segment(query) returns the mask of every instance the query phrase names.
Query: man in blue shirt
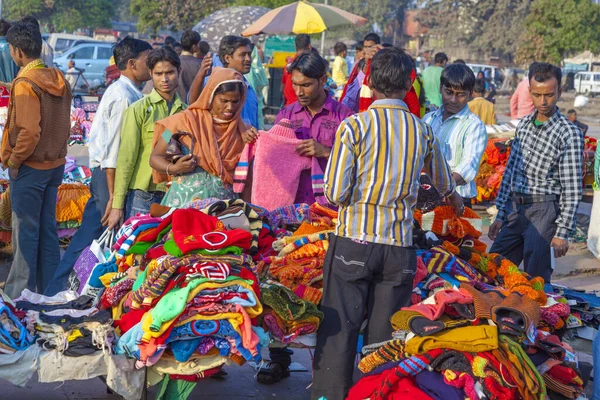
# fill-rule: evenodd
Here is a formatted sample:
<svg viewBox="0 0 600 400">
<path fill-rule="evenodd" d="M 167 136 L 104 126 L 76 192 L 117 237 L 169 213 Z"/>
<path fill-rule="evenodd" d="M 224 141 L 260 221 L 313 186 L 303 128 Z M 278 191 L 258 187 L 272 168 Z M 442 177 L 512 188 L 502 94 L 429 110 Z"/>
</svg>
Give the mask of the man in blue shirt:
<svg viewBox="0 0 600 400">
<path fill-rule="evenodd" d="M 243 75 L 250 73 L 252 63 L 252 45 L 249 39 L 236 36 L 224 36 L 219 47 L 218 62 L 214 58 L 211 67 L 221 66 L 234 69 Z M 242 110 L 242 117 L 245 122 L 258 130 L 258 98 L 256 93 L 245 78 L 248 89 L 245 103 Z M 202 81 L 202 87 L 205 86 L 209 76 L 207 67 L 203 64 L 190 90 L 189 99 L 189 104 L 193 104 L 200 96 L 201 90 L 198 90 L 198 86 Z M 200 75 L 204 73 L 203 77 Z"/>
<path fill-rule="evenodd" d="M 6 40 L 6 35 L 11 26 L 10 23 L 4 20 L 0 20 L 0 82 L 8 84 L 11 84 L 18 72 L 19 68 L 14 61 L 11 56 L 8 42 Z"/>
</svg>

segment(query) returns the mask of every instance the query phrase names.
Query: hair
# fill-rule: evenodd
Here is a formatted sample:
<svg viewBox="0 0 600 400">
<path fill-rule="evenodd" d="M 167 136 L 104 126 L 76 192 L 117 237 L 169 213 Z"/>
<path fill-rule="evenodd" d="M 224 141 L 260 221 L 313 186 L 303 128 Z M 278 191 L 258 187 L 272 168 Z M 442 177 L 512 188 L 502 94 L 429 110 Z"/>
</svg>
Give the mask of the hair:
<svg viewBox="0 0 600 400">
<path fill-rule="evenodd" d="M 181 45 L 184 51 L 191 52 L 194 46 L 201 42 L 201 37 L 199 33 L 195 31 L 191 30 L 187 30 L 183 32 L 183 33 L 180 40 L 181 40 Z"/>
<path fill-rule="evenodd" d="M 477 93 L 481 93 L 481 94 L 485 93 L 485 81 L 481 79 L 477 79 L 473 87 L 473 92 Z"/>
<path fill-rule="evenodd" d="M 339 42 L 335 44 L 334 48 L 334 52 L 337 56 L 345 51 L 347 51 L 347 45 L 342 42 Z"/>
<path fill-rule="evenodd" d="M 175 38 L 171 36 L 167 36 L 164 41 L 164 44 L 171 47 L 172 46 L 177 42 Z"/>
<path fill-rule="evenodd" d="M 382 46 L 384 48 L 388 48 L 395 47 L 392 44 L 388 43 L 383 43 Z"/>
<path fill-rule="evenodd" d="M 7 21 L 3 19 L 1 19 L 0 22 L 0 36 L 6 36 L 6 35 L 8 31 L 11 27 L 11 24 Z"/>
<path fill-rule="evenodd" d="M 180 68 L 181 64 L 180 59 L 176 52 L 170 47 L 166 46 L 159 49 L 152 50 L 149 54 L 147 58 L 147 64 L 148 68 L 152 71 L 155 67 L 158 62 L 165 61 L 170 63 L 178 69 Z"/>
<path fill-rule="evenodd" d="M 199 49 L 201 54 L 204 55 L 205 55 L 210 52 L 210 46 L 208 42 L 204 41 L 200 41 L 199 44 Z"/>
<path fill-rule="evenodd" d="M 138 58 L 142 52 L 152 50 L 152 46 L 147 42 L 127 36 L 113 47 L 113 54 L 116 66 L 119 70 L 123 71 L 127 69 L 127 64 L 129 60 Z"/>
<path fill-rule="evenodd" d="M 34 17 L 30 15 L 23 17 L 21 21 L 21 22 L 27 24 L 35 25 L 39 31 L 40 28 L 40 25 L 38 20 Z"/>
<path fill-rule="evenodd" d="M 381 40 L 380 36 L 375 33 L 370 33 L 366 35 L 363 41 L 363 45 L 364 47 L 364 42 L 368 41 L 372 41 L 376 44 L 381 44 Z"/>
<path fill-rule="evenodd" d="M 300 72 L 307 77 L 313 79 L 319 79 L 324 76 L 327 72 L 328 67 L 328 63 L 318 53 L 314 52 L 306 52 L 297 57 L 294 61 L 289 68 L 289 72 L 296 70 Z"/>
<path fill-rule="evenodd" d="M 40 31 L 34 24 L 19 22 L 11 27 L 6 34 L 6 41 L 15 48 L 19 49 L 29 58 L 40 58 L 42 47 L 42 39 Z"/>
<path fill-rule="evenodd" d="M 575 109 L 570 109 L 567 111 L 567 115 L 577 115 L 577 113 Z"/>
<path fill-rule="evenodd" d="M 242 95 L 244 86 L 242 82 L 228 82 L 222 84 L 218 86 L 214 92 L 214 95 L 230 92 L 234 92 L 236 91 Z"/>
<path fill-rule="evenodd" d="M 472 70 L 467 66 L 463 64 L 450 64 L 443 69 L 441 76 L 441 85 L 452 89 L 461 90 L 472 92 L 475 84 L 476 78 Z"/>
<path fill-rule="evenodd" d="M 181 43 L 179 42 L 177 42 L 173 44 L 173 48 L 178 47 L 179 47 L 183 48 Z"/>
<path fill-rule="evenodd" d="M 528 77 L 530 83 L 533 78 L 537 82 L 542 83 L 555 77 L 560 87 L 562 79 L 562 73 L 561 69 L 549 63 L 544 63 L 534 62 L 530 67 Z"/>
<path fill-rule="evenodd" d="M 438 52 L 440 53 L 435 54 L 434 59 L 434 63 L 437 64 L 441 64 L 448 61 L 448 58 L 446 54 L 442 52 Z"/>
<path fill-rule="evenodd" d="M 357 51 L 361 51 L 364 49 L 364 45 L 363 42 L 358 42 L 355 46 L 355 50 Z"/>
<path fill-rule="evenodd" d="M 300 34 L 296 36 L 295 41 L 295 47 L 296 51 L 308 50 L 311 45 L 311 40 L 309 35 L 307 34 Z"/>
<path fill-rule="evenodd" d="M 390 48 L 385 48 L 376 53 L 371 62 L 370 73 L 371 84 L 374 89 L 387 95 L 393 93 L 399 92 L 403 90 L 408 90 L 411 88 L 407 84 L 410 80 L 410 76 L 414 66 L 413 62 L 410 56 L 400 49 L 392 47 Z"/>
<path fill-rule="evenodd" d="M 221 41 L 219 48 L 219 58 L 225 67 L 226 66 L 225 57 L 227 55 L 231 56 L 240 47 L 246 46 L 250 46 L 252 42 L 248 39 L 237 36 L 224 36 Z"/>
<path fill-rule="evenodd" d="M 456 64 L 466 64 L 465 60 L 461 59 L 457 59 L 453 62 Z"/>
</svg>

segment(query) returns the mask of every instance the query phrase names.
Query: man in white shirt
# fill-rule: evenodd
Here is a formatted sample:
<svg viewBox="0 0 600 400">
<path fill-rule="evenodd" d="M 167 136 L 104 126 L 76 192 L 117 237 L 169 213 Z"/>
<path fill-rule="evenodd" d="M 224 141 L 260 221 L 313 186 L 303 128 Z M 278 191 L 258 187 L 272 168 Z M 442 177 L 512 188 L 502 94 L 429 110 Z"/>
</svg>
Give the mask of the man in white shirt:
<svg viewBox="0 0 600 400">
<path fill-rule="evenodd" d="M 56 271 L 54 278 L 48 287 L 45 294 L 51 296 L 67 288 L 68 278 L 76 261 L 83 250 L 91 244 L 93 240 L 100 237 L 106 226 L 111 209 L 116 167 L 120 142 L 122 124 L 125 111 L 131 104 L 143 97 L 141 89 L 145 81 L 150 80 L 150 74 L 146 64 L 146 58 L 152 49 L 151 45 L 143 41 L 127 37 L 114 46 L 113 50 L 115 62 L 121 73 L 121 77 L 108 88 L 102 98 L 92 125 L 90 133 L 89 154 L 90 166 L 92 170 L 91 197 L 85 208 L 81 225 L 71 242 Z"/>
</svg>

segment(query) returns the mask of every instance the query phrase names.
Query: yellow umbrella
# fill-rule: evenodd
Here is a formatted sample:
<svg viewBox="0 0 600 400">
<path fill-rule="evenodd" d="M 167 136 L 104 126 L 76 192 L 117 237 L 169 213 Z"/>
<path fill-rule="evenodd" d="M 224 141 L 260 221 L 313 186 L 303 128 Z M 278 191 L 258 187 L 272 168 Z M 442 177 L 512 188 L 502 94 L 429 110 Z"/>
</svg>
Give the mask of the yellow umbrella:
<svg viewBox="0 0 600 400">
<path fill-rule="evenodd" d="M 362 26 L 367 22 L 367 19 L 332 6 L 304 1 L 299 1 L 270 11 L 260 18 L 242 33 L 243 36 L 249 36 L 261 34 L 314 34 L 323 32 L 326 30 L 341 26 L 351 25 Z"/>
</svg>

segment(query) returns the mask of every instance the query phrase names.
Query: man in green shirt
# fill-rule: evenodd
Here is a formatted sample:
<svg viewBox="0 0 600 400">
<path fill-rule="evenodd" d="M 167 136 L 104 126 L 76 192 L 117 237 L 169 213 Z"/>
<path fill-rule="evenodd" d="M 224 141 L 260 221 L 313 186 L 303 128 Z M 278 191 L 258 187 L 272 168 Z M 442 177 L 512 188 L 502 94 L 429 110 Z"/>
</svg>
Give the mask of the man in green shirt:
<svg viewBox="0 0 600 400">
<path fill-rule="evenodd" d="M 442 104 L 442 98 L 440 89 L 442 72 L 448 61 L 448 56 L 444 53 L 440 52 L 435 55 L 434 60 L 434 65 L 426 68 L 421 74 L 423 80 L 426 99 L 431 105 L 435 105 L 438 109 Z"/>
<path fill-rule="evenodd" d="M 109 228 L 115 228 L 130 217 L 140 213 L 149 214 L 151 204 L 160 202 L 166 190 L 165 184 L 154 184 L 152 177 L 152 170 L 149 163 L 152 147 L 155 123 L 160 120 L 184 110 L 187 106 L 183 103 L 176 90 L 179 84 L 180 62 L 179 57 L 174 50 L 168 47 L 163 47 L 152 51 L 148 56 L 147 64 L 150 71 L 154 88 L 150 94 L 130 106 L 125 112 L 115 176 L 114 192 L 111 213 L 109 219 Z"/>
</svg>

